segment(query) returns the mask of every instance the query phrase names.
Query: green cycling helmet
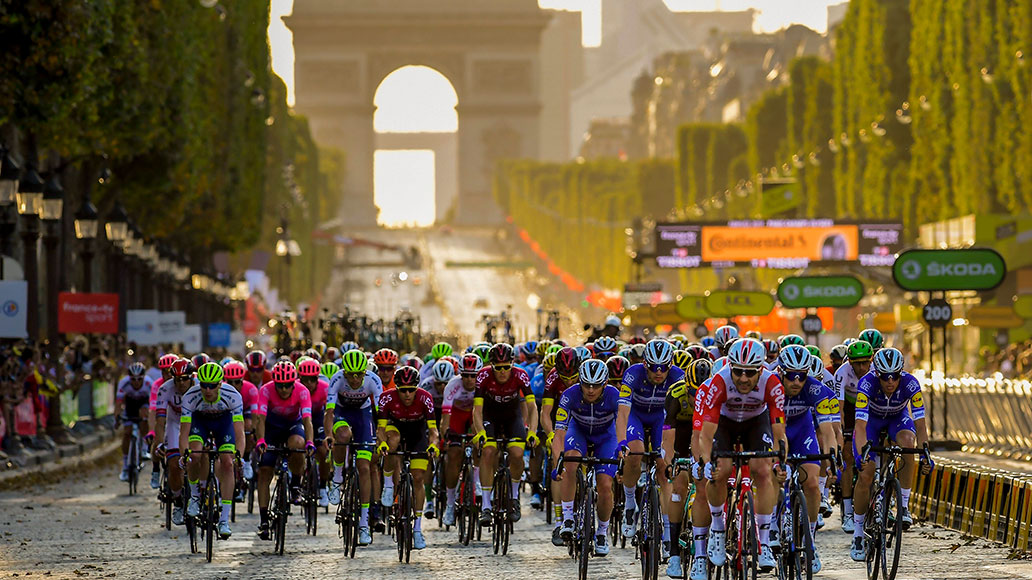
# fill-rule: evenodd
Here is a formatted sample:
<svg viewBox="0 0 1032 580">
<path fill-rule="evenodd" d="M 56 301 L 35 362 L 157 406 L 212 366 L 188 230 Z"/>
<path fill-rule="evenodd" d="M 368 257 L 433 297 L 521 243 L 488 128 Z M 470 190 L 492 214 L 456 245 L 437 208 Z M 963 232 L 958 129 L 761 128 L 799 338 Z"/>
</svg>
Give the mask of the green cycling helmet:
<svg viewBox="0 0 1032 580">
<path fill-rule="evenodd" d="M 805 346 L 805 342 L 803 338 L 796 334 L 788 334 L 783 337 L 780 342 L 781 349 L 791 345 L 796 345 Z"/>
<path fill-rule="evenodd" d="M 857 340 L 849 345 L 847 349 L 847 356 L 850 361 L 860 361 L 869 360 L 874 354 L 874 349 L 868 342 L 861 340 Z"/>
<path fill-rule="evenodd" d="M 559 352 L 563 347 L 561 345 L 555 344 L 551 344 L 547 349 L 546 354 L 554 354 Z"/>
<path fill-rule="evenodd" d="M 813 357 L 822 358 L 822 353 L 819 347 L 812 345 L 806 345 L 805 347 Z"/>
<path fill-rule="evenodd" d="M 474 348 L 472 352 L 481 358 L 482 361 L 487 362 L 487 356 L 490 349 L 489 345 L 479 345 Z"/>
<path fill-rule="evenodd" d="M 365 353 L 359 350 L 352 350 L 345 353 L 341 360 L 341 369 L 346 373 L 362 373 L 366 371 L 368 364 L 368 358 Z"/>
<path fill-rule="evenodd" d="M 222 368 L 218 363 L 213 362 L 209 362 L 202 365 L 197 372 L 198 381 L 202 383 L 222 383 L 224 379 L 224 372 Z"/>
<path fill-rule="evenodd" d="M 443 342 L 439 342 L 434 344 L 429 355 L 436 360 L 453 354 L 453 348 L 450 344 Z"/>
<path fill-rule="evenodd" d="M 341 369 L 338 365 L 333 362 L 329 362 L 322 364 L 320 370 L 322 376 L 328 379 L 335 375 Z"/>
<path fill-rule="evenodd" d="M 858 337 L 860 341 L 866 341 L 876 351 L 880 349 L 884 346 L 884 338 L 881 332 L 876 329 L 865 329 L 860 333 Z"/>
</svg>

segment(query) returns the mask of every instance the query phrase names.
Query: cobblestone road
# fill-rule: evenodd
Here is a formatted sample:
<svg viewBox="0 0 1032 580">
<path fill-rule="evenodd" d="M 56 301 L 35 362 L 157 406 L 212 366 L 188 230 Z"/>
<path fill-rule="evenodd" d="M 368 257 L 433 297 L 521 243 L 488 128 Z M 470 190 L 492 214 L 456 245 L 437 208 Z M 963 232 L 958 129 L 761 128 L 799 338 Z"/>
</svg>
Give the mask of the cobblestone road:
<svg viewBox="0 0 1032 580">
<path fill-rule="evenodd" d="M 455 541 L 454 534 L 436 530 L 436 521 L 426 522 L 428 549 L 413 553 L 410 565 L 399 564 L 390 537 L 376 535 L 373 546 L 359 550 L 356 560 L 342 558 L 331 515 L 320 519 L 320 536 L 306 537 L 299 517 L 290 522 L 285 556 L 272 555 L 272 543 L 259 541 L 254 534 L 257 516 L 239 515 L 232 539 L 216 543 L 215 561 L 206 564 L 202 554 L 190 555 L 183 529 L 163 530 L 157 503 L 148 488 L 143 496 L 128 497 L 113 467 L 87 474 L 79 474 L 34 492 L 0 493 L 0 577 L 95 578 L 269 578 L 286 579 L 353 578 L 383 578 L 402 574 L 407 578 L 469 579 L 576 578 L 575 564 L 550 544 L 542 514 L 528 510 L 517 527 L 509 556 L 494 556 L 485 541 L 464 548 Z M 968 541 L 952 532 L 921 526 L 906 535 L 899 579 L 993 579 L 1032 578 L 1032 562 L 1007 560 L 1008 551 L 976 540 Z M 865 577 L 862 566 L 847 559 L 848 537 L 837 529 L 837 515 L 828 529 L 817 534 L 826 569 L 819 577 L 833 579 L 857 579 Z M 638 569 L 631 550 L 614 549 L 610 557 L 591 561 L 592 578 L 637 578 Z"/>
</svg>

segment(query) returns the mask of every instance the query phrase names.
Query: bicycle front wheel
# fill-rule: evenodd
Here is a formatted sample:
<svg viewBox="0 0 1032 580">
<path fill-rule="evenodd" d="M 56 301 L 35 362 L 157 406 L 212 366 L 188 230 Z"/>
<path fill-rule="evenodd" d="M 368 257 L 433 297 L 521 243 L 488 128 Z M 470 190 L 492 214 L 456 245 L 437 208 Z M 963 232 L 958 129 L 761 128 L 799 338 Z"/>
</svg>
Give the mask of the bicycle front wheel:
<svg viewBox="0 0 1032 580">
<path fill-rule="evenodd" d="M 314 455 L 309 457 L 307 462 L 305 495 L 306 517 L 306 529 L 307 533 L 313 536 L 317 535 L 318 505 L 320 480 L 320 476 L 317 464 Z"/>
<path fill-rule="evenodd" d="M 582 497 L 580 505 L 580 529 L 579 533 L 580 537 L 580 548 L 578 554 L 578 571 L 580 580 L 586 580 L 587 576 L 588 562 L 592 554 L 595 525 L 593 512 L 595 504 L 594 490 L 590 489 L 586 489 Z"/>
<path fill-rule="evenodd" d="M 207 562 L 211 562 L 213 557 L 214 538 L 217 532 L 218 514 L 220 510 L 220 504 L 217 487 L 214 483 L 213 475 L 210 479 L 203 502 L 202 512 L 204 515 L 205 524 L 206 556 Z"/>
<path fill-rule="evenodd" d="M 274 508 L 274 519 L 273 523 L 274 527 L 275 542 L 274 549 L 277 554 L 283 555 L 285 547 L 285 539 L 286 521 L 289 510 L 289 503 L 287 486 L 286 481 L 286 473 L 278 477 L 275 500 L 273 504 Z"/>
<path fill-rule="evenodd" d="M 901 489 L 898 480 L 892 478 L 887 481 L 882 502 L 882 508 L 880 532 L 881 536 L 880 550 L 881 568 L 884 580 L 894 580 L 897 572 L 900 557 L 903 531 L 903 503 Z"/>
<path fill-rule="evenodd" d="M 807 506 L 805 496 L 798 490 L 791 495 L 791 532 L 787 539 L 791 542 L 787 547 L 788 553 L 788 577 L 794 580 L 812 580 L 812 564 L 813 545 L 812 538 L 809 532 L 809 523 Z M 783 544 L 782 551 L 787 548 Z"/>
<path fill-rule="evenodd" d="M 641 564 L 643 580 L 657 580 L 662 547 L 662 532 L 663 526 L 661 518 L 658 490 L 656 485 L 650 484 L 643 495 L 643 508 L 641 512 L 638 547 Z"/>
<path fill-rule="evenodd" d="M 741 578 L 755 580 L 758 575 L 758 532 L 756 522 L 752 491 L 748 490 L 743 497 L 740 515 L 740 531 L 741 535 L 739 546 L 740 559 L 738 561 L 738 570 Z"/>
</svg>

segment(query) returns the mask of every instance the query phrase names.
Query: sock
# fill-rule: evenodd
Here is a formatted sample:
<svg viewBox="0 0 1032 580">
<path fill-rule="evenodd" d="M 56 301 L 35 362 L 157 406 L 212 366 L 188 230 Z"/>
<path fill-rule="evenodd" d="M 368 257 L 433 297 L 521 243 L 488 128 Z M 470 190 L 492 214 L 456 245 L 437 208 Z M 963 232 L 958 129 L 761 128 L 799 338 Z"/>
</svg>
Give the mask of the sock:
<svg viewBox="0 0 1032 580">
<path fill-rule="evenodd" d="M 909 512 L 909 502 L 911 493 L 911 489 L 907 488 L 901 489 L 902 503 L 904 508 Z"/>
<path fill-rule="evenodd" d="M 269 508 L 259 508 L 260 516 L 260 522 L 263 524 L 268 524 L 269 518 Z"/>
<path fill-rule="evenodd" d="M 816 541 L 816 535 L 815 537 L 816 529 L 816 522 L 810 522 L 809 525 L 811 537 L 812 538 Z"/>
<path fill-rule="evenodd" d="M 700 557 L 705 555 L 707 550 L 707 544 L 709 527 L 697 527 L 693 526 L 693 538 L 695 550 L 695 556 Z"/>
<path fill-rule="evenodd" d="M 456 501 L 457 495 L 457 487 L 446 488 L 446 496 L 448 505 L 454 505 Z"/>
<path fill-rule="evenodd" d="M 492 505 L 491 500 L 492 488 L 483 488 L 482 503 L 482 509 L 491 509 Z"/>
<path fill-rule="evenodd" d="M 865 514 L 853 513 L 853 519 L 855 528 L 854 529 L 854 539 L 863 537 L 863 528 L 865 521 Z"/>
<path fill-rule="evenodd" d="M 415 514 L 413 529 L 414 532 L 421 532 L 421 523 L 423 515 L 423 511 L 416 511 Z"/>
<path fill-rule="evenodd" d="M 570 502 L 562 502 L 561 508 L 562 512 L 562 520 L 574 520 L 574 502 Z"/>
<path fill-rule="evenodd" d="M 369 503 L 365 503 L 361 504 L 360 517 L 360 521 L 359 523 L 360 527 L 369 527 Z"/>
<path fill-rule="evenodd" d="M 599 520 L 596 532 L 596 536 L 607 536 L 609 527 L 609 520 L 604 520 L 606 521 Z"/>
<path fill-rule="evenodd" d="M 333 481 L 335 484 L 339 484 L 343 482 L 343 463 L 338 464 L 334 461 L 334 466 Z"/>
<path fill-rule="evenodd" d="M 682 523 L 680 522 L 669 522 L 670 538 L 671 538 L 670 545 L 670 555 L 671 557 L 680 555 L 680 544 L 679 540 L 681 531 Z"/>
<path fill-rule="evenodd" d="M 726 528 L 724 517 L 725 504 L 721 504 L 720 506 L 715 506 L 711 504 L 710 509 L 712 519 L 710 527 L 711 531 L 719 532 L 724 531 Z"/>
<path fill-rule="evenodd" d="M 663 513 L 662 518 L 663 522 L 662 542 L 670 542 L 671 538 L 671 523 L 667 515 Z"/>
<path fill-rule="evenodd" d="M 389 473 L 385 472 L 383 474 L 383 487 L 393 489 L 394 485 L 393 478 L 393 472 Z"/>
<path fill-rule="evenodd" d="M 844 497 L 843 500 L 843 506 L 846 517 L 851 517 L 854 515 L 852 497 L 848 498 Z"/>
<path fill-rule="evenodd" d="M 199 485 L 199 481 L 191 480 L 189 483 L 191 495 L 191 498 L 195 499 L 199 499 L 200 497 L 201 490 Z"/>
<path fill-rule="evenodd" d="M 223 499 L 221 502 L 221 507 L 220 522 L 228 522 L 230 516 L 233 500 L 229 500 Z"/>
<path fill-rule="evenodd" d="M 769 545 L 769 534 L 772 516 L 771 514 L 756 514 L 755 518 L 758 528 L 758 539 L 761 546 Z"/>
<path fill-rule="evenodd" d="M 555 527 L 557 528 L 560 526 L 563 519 L 562 507 L 561 502 L 554 502 L 553 505 Z"/>
<path fill-rule="evenodd" d="M 512 493 L 512 497 L 514 501 L 518 502 L 520 497 L 519 492 L 520 484 L 519 480 L 511 483 Z"/>
<path fill-rule="evenodd" d="M 822 499 L 827 499 L 828 495 L 827 480 L 828 479 L 825 475 L 824 477 L 819 477 L 819 486 L 821 493 Z"/>
<path fill-rule="evenodd" d="M 629 487 L 624 486 L 625 500 L 625 509 L 630 510 L 636 509 L 635 486 Z"/>
</svg>

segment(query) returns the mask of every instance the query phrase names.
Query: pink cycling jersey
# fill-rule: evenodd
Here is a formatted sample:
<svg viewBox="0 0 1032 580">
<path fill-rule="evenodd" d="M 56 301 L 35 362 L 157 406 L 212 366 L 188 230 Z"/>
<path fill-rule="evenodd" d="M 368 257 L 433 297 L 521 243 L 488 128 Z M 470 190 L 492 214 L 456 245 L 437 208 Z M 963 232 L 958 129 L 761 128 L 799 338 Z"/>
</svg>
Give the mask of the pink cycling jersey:
<svg viewBox="0 0 1032 580">
<path fill-rule="evenodd" d="M 329 386 L 328 381 L 321 377 L 318 380 L 316 389 L 310 392 L 311 404 L 313 413 L 318 414 L 324 412 L 327 402 Z"/>
<path fill-rule="evenodd" d="M 251 415 L 255 413 L 258 407 L 259 391 L 257 386 L 245 379 L 240 387 L 240 391 L 243 401 L 244 415 Z"/>
<path fill-rule="evenodd" d="M 255 414 L 263 416 L 268 416 L 269 420 L 279 423 L 293 423 L 304 418 L 311 418 L 312 403 L 310 394 L 307 388 L 296 380 L 291 395 L 286 399 L 282 399 L 276 391 L 275 384 L 271 381 L 262 386 L 259 392 L 258 405 Z"/>
<path fill-rule="evenodd" d="M 151 411 L 156 411 L 157 408 L 156 405 L 159 391 L 161 386 L 164 382 L 164 377 L 154 380 L 151 389 L 149 401 L 149 407 Z"/>
</svg>

